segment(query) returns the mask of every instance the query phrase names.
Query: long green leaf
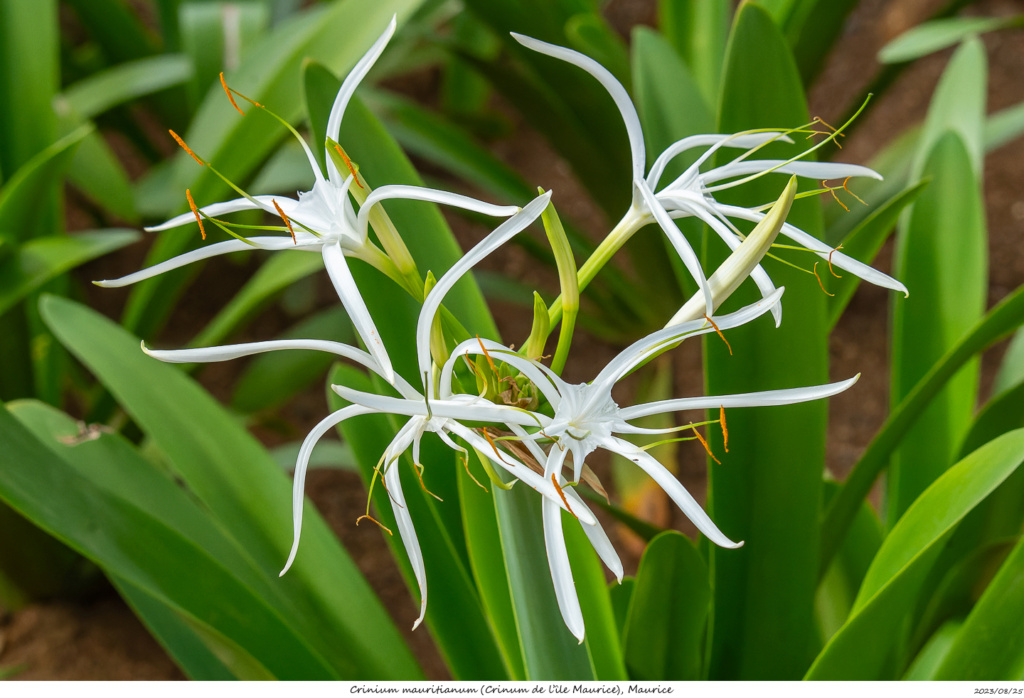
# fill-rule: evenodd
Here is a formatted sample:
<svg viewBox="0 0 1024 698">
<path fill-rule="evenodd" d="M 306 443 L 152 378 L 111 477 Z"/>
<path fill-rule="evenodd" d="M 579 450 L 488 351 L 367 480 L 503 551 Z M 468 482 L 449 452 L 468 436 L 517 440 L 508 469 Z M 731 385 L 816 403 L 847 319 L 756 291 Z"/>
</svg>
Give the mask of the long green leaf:
<svg viewBox="0 0 1024 698">
<path fill-rule="evenodd" d="M 958 43 L 969 37 L 987 32 L 1020 25 L 1021 17 L 959 17 L 934 20 L 917 25 L 892 40 L 879 51 L 878 60 L 882 63 L 897 63 L 911 61 Z"/>
<path fill-rule="evenodd" d="M 42 315 L 61 342 L 84 362 L 166 455 L 175 470 L 236 541 L 250 554 L 265 575 L 277 574 L 292 543 L 290 483 L 270 456 L 203 390 L 176 368 L 151 360 L 136 348 L 139 341 L 111 322 L 69 301 L 48 296 L 42 303 Z M 323 618 L 320 632 L 309 640 L 317 643 L 341 676 L 414 677 L 419 671 L 385 613 L 356 568 L 319 516 L 308 506 L 302 537 L 302 553 L 279 583 L 306 616 Z"/>
<path fill-rule="evenodd" d="M 709 512 L 725 534 L 746 544 L 740 550 L 711 549 L 709 565 L 713 572 L 714 607 L 711 636 L 710 678 L 791 679 L 803 674 L 813 654 L 814 623 L 813 610 L 818 564 L 818 520 L 821 497 L 827 403 L 822 401 L 798 405 L 730 411 L 728 418 L 730 436 L 729 453 L 725 453 L 718 430 L 711 430 L 710 444 L 723 465 L 709 464 Z M 715 334 L 705 342 L 707 391 L 710 395 L 818 384 L 828 382 L 826 298 L 812 277 L 768 260 L 764 266 L 776 284 L 787 288 L 782 307 L 787 320 L 777 329 L 768 317 L 729 332 L 733 357 Z M 753 3 L 742 5 L 729 41 L 718 132 L 730 133 L 750 128 L 795 126 L 809 121 L 798 70 L 783 36 L 764 9 Z M 822 232 L 820 210 L 816 201 L 804 200 L 794 206 L 788 221 L 815 236 Z M 764 178 L 745 187 L 741 204 L 756 205 L 777 198 L 782 182 Z M 724 245 L 708 237 L 708 270 L 725 257 Z M 753 289 L 740 289 L 730 301 L 738 306 L 756 299 Z M 766 91 L 760 81 L 762 75 L 773 75 L 773 89 Z M 782 151 L 765 151 L 765 157 L 779 157 Z M 799 151 L 787 150 L 784 157 Z"/>
<path fill-rule="evenodd" d="M 658 0 L 659 29 L 687 64 L 701 90 L 705 103 L 715 105 L 719 98 L 719 88 L 729 30 L 729 20 L 732 9 L 729 0 Z"/>
<path fill-rule="evenodd" d="M 624 631 L 624 652 L 631 679 L 644 681 L 693 680 L 701 678 L 703 661 L 703 639 L 710 608 L 711 592 L 706 564 L 690 541 L 677 532 L 666 532 L 653 539 L 645 550 L 636 577 Z"/>
<path fill-rule="evenodd" d="M 890 649 L 896 640 L 900 624 L 910 611 L 925 577 L 957 524 L 1020 465 L 1024 457 L 1024 430 L 1017 430 L 991 442 L 961 461 L 936 480 L 906 512 L 883 543 L 866 576 L 849 619 L 816 659 L 806 678 L 820 680 L 858 680 L 883 678 L 882 671 Z"/>
<path fill-rule="evenodd" d="M 194 68 L 188 57 L 180 54 L 164 54 L 129 62 L 98 72 L 71 85 L 57 98 L 55 109 L 71 111 L 83 120 L 90 120 L 116 106 L 182 83 L 191 77 Z"/>
</svg>

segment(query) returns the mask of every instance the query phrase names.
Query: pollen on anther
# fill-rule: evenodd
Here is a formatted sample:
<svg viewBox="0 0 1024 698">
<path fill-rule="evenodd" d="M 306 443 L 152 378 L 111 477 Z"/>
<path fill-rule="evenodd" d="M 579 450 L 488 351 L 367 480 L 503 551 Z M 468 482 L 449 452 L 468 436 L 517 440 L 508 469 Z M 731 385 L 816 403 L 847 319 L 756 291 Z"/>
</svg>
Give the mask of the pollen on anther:
<svg viewBox="0 0 1024 698">
<path fill-rule="evenodd" d="M 713 453 L 709 445 L 705 439 L 700 433 L 696 427 L 697 426 L 691 426 L 692 429 L 697 439 L 705 449 L 707 453 L 717 464 L 721 465 L 721 463 Z"/>
<path fill-rule="evenodd" d="M 552 473 L 551 480 L 556 490 L 565 506 L 567 511 L 575 518 L 578 520 L 578 516 L 573 512 L 564 493 L 562 488 L 558 485 L 556 474 Z"/>
<path fill-rule="evenodd" d="M 343 160 L 346 166 L 352 175 L 355 182 L 360 189 L 364 189 L 363 185 L 359 182 L 359 178 L 356 170 L 353 164 L 344 151 L 337 143 L 333 146 L 335 150 Z"/>
<path fill-rule="evenodd" d="M 818 262 L 815 262 L 812 272 L 817 280 L 822 291 L 827 295 L 833 298 L 835 294 L 828 292 L 825 287 L 817 271 Z"/>
<path fill-rule="evenodd" d="M 288 217 L 277 202 L 272 198 L 272 202 L 280 217 L 281 217 L 290 233 L 294 244 L 297 244 L 296 236 L 292 225 Z"/>
<path fill-rule="evenodd" d="M 830 272 L 835 278 L 842 278 L 842 276 L 835 272 L 832 266 L 832 255 L 844 246 L 840 243 L 837 247 L 832 249 L 830 252 L 827 260 Z"/>
<path fill-rule="evenodd" d="M 722 340 L 726 345 L 730 355 L 734 355 L 730 344 L 721 331 L 717 325 L 709 316 L 705 315 L 705 319 L 711 324 L 715 331 Z"/>
<path fill-rule="evenodd" d="M 833 198 L 847 213 L 851 210 L 840 200 L 835 191 L 836 188 L 828 186 L 827 180 L 822 180 L 822 187 L 828 189 Z"/>
<path fill-rule="evenodd" d="M 358 526 L 362 519 L 366 519 L 372 522 L 388 533 L 388 534 L 393 536 L 392 531 L 367 513 L 357 518 L 356 525 Z"/>
<path fill-rule="evenodd" d="M 723 443 L 725 452 L 729 453 L 728 444 L 729 437 L 725 414 L 724 405 L 720 406 L 719 420 L 723 433 Z"/>
<path fill-rule="evenodd" d="M 205 229 L 203 224 L 202 217 L 188 189 L 186 189 L 186 196 L 191 210 L 197 221 L 201 234 L 201 238 L 205 241 L 206 237 Z"/>
<path fill-rule="evenodd" d="M 241 109 L 235 100 L 231 90 L 228 86 L 224 77 L 224 73 L 220 72 L 219 76 L 221 84 L 231 104 L 238 112 L 244 116 L 245 112 Z"/>
<path fill-rule="evenodd" d="M 848 183 L 852 176 L 844 179 L 843 181 L 842 188 L 849 194 L 859 202 L 863 205 L 867 206 L 866 202 L 850 190 L 848 186 Z"/>
<path fill-rule="evenodd" d="M 201 166 L 206 166 L 206 163 L 195 154 L 178 134 L 176 134 L 174 130 L 169 129 L 169 133 L 179 146 L 183 149 Z"/>
</svg>

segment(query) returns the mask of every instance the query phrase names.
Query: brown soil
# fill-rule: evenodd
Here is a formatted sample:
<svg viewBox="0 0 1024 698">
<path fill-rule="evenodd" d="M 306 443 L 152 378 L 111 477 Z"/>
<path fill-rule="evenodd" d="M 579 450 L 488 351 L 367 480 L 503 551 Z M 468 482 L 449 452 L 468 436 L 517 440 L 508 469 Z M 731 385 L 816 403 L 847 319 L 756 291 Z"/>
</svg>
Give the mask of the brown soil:
<svg viewBox="0 0 1024 698">
<path fill-rule="evenodd" d="M 175 679 L 184 677 L 113 592 L 88 601 L 59 601 L 32 605 L 0 620 L 0 676 L 14 668 L 19 679 Z M 828 467 L 840 477 L 851 467 L 885 417 L 888 409 L 887 333 L 888 292 L 863 284 L 831 337 L 832 374 L 835 380 L 862 372 L 857 389 L 831 400 Z M 341 471 L 312 471 L 307 490 L 386 605 L 430 678 L 446 678 L 447 672 L 425 629 L 409 632 L 417 609 L 376 529 L 353 524 L 365 504 L 365 494 L 356 476 Z M 836 52 L 828 60 L 810 97 L 811 112 L 831 121 L 841 115 L 879 68 L 873 58 L 881 46 L 944 3 L 937 0 L 865 0 L 849 19 Z M 985 174 L 990 244 L 990 306 L 1024 282 L 1024 257 L 1018 250 L 1024 211 L 1024 141 L 1018 140 L 987 158 Z M 842 152 L 846 161 L 861 162 L 902 129 L 922 119 L 931 93 L 951 51 L 944 51 L 921 61 L 907 71 L 867 117 Z M 512 139 L 496 145 L 496 150 L 531 180 L 556 188 L 571 217 L 599 235 L 607 223 L 584 196 L 565 196 L 579 190 L 568 169 L 536 135 L 520 128 Z M 251 268 L 228 263 L 209 264 L 177 312 L 163 338 L 169 347 L 187 341 L 201 321 L 210 318 L 211 298 L 226 298 L 246 280 Z M 1024 42 L 1020 31 L 1005 31 L 985 36 L 990 64 L 989 111 L 1024 101 Z M 285 408 L 275 426 L 258 432 L 270 445 L 302 436 L 328 409 L 321 389 L 315 388 Z M 653 4 L 647 0 L 612 0 L 607 15 L 617 27 L 653 22 Z M 684 349 L 675 358 L 678 394 L 699 394 L 702 388 L 699 352 Z M 705 487 L 704 455 L 698 444 L 681 450 L 680 477 L 700 499 Z M 590 379 L 589 366 L 601 366 L 617 349 L 580 338 L 573 347 L 580 380 Z M 118 257 L 102 260 L 83 271 L 88 278 L 110 278 L 109 268 L 135 269 L 144 252 L 134 247 Z M 203 382 L 219 397 L 226 398 L 240 366 L 236 362 L 214 366 L 202 375 Z M 990 0 L 976 3 L 970 13 L 1006 16 L 1024 11 L 1024 1 Z M 245 332 L 250 338 L 268 337 L 285 327 L 286 317 L 272 310 Z M 517 312 L 496 311 L 504 337 L 524 337 L 528 329 Z M 511 250 L 494 264 L 513 275 L 529 267 L 520 251 Z M 109 293 L 89 296 L 96 306 L 115 316 L 124 297 Z M 1000 346 L 983 357 L 983 386 L 989 386 L 1002 351 Z M 464 242 L 478 239 L 482 230 L 452 219 L 457 236 Z M 687 533 L 694 530 L 678 512 L 671 523 Z M 527 277 L 526 281 L 552 289 L 551 277 Z M 319 298 L 330 299 L 330 289 L 321 281 Z M 888 249 L 878 263 L 884 269 L 888 264 Z M 625 565 L 635 568 L 636 556 Z"/>
</svg>

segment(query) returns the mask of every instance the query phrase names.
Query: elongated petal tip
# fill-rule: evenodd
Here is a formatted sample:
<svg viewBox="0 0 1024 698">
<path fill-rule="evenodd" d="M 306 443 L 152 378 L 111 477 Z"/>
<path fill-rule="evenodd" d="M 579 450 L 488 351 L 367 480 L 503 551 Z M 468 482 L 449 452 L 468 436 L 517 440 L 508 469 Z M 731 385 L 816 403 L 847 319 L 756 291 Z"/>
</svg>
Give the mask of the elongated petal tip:
<svg viewBox="0 0 1024 698">
<path fill-rule="evenodd" d="M 744 546 L 745 541 L 741 541 L 730 544 L 732 545 L 724 545 L 718 544 L 722 547 L 730 549 L 736 549 L 740 548 Z"/>
<path fill-rule="evenodd" d="M 140 343 L 141 350 L 146 354 L 150 356 L 152 356 L 152 354 L 150 350 L 146 347 L 145 342 L 144 340 L 141 340 Z"/>
</svg>

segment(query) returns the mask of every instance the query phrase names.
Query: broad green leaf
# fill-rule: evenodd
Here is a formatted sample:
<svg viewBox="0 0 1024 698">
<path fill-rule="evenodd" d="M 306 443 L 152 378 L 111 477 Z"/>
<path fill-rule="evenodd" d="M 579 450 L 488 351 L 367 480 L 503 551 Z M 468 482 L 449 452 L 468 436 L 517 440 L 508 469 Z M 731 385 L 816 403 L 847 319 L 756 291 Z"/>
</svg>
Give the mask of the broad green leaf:
<svg viewBox="0 0 1024 698">
<path fill-rule="evenodd" d="M 325 374 L 335 359 L 332 355 L 319 352 L 290 351 L 286 352 L 270 352 L 254 357 L 236 383 L 231 406 L 243 412 L 250 413 L 280 405 L 312 385 Z M 355 335 L 343 309 L 339 306 L 325 310 L 310 317 L 282 334 L 281 338 L 325 339 L 350 344 L 355 343 Z"/>
<path fill-rule="evenodd" d="M 1024 286 L 1004 299 L 991 310 L 942 357 L 892 411 L 848 476 L 840 491 L 826 509 L 822 537 L 822 561 L 823 567 L 832 559 L 855 513 L 905 434 L 947 382 L 972 357 L 1006 336 L 1024 323 Z"/>
<path fill-rule="evenodd" d="M 156 52 L 155 38 L 132 7 L 123 0 L 67 0 L 89 34 L 97 43 L 109 61 L 115 63 L 140 59 Z"/>
<path fill-rule="evenodd" d="M 900 215 L 907 206 L 911 205 L 928 185 L 928 182 L 920 182 L 914 186 L 904 190 L 873 210 L 870 215 L 859 222 L 842 240 L 843 253 L 867 263 L 874 259 L 895 227 Z M 843 273 L 842 278 L 830 280 L 829 285 L 835 297 L 829 299 L 829 326 L 833 329 L 852 298 L 860 282 L 859 278 L 849 273 Z"/>
<path fill-rule="evenodd" d="M 66 110 L 75 114 L 82 120 L 91 120 L 116 106 L 182 83 L 189 79 L 193 73 L 192 61 L 183 54 L 165 54 L 140 59 L 115 66 L 93 74 L 69 86 L 56 98 L 55 107 L 58 111 Z"/>
<path fill-rule="evenodd" d="M 611 601 L 616 624 L 620 638 L 624 638 L 629 609 L 636 584 L 636 579 L 633 577 L 624 577 L 621 584 L 612 581 L 609 586 L 609 594 Z"/>
<path fill-rule="evenodd" d="M 819 401 L 804 404 L 728 411 L 729 452 L 725 453 L 719 430 L 710 430 L 709 443 L 723 465 L 709 463 L 708 511 L 726 536 L 746 544 L 739 550 L 710 549 L 714 603 L 711 636 L 710 677 L 714 679 L 794 679 L 802 674 L 810 662 L 815 634 L 813 611 L 818 566 L 818 521 L 821 496 L 827 402 Z M 769 260 L 763 265 L 777 285 L 787 287 L 783 303 L 784 323 L 777 329 L 767 316 L 728 333 L 733 356 L 715 334 L 705 341 L 707 394 L 714 395 L 827 383 L 827 299 L 812 276 Z M 741 6 L 728 45 L 718 129 L 723 134 L 753 128 L 796 126 L 809 121 L 798 71 L 784 38 L 765 10 L 752 2 Z M 816 237 L 823 233 L 818 202 L 807 199 L 794 205 L 788 221 Z M 776 199 L 784 183 L 768 176 L 745 186 L 739 204 L 757 205 Z M 707 236 L 706 269 L 712 269 L 726 256 L 725 246 L 715 237 Z M 740 288 L 728 306 L 739 307 L 756 299 L 754 288 Z M 762 151 L 764 157 L 788 157 L 800 151 L 780 148 Z M 763 75 L 772 75 L 773 90 L 763 90 Z"/>
<path fill-rule="evenodd" d="M 314 678 L 326 679 L 337 675 L 307 648 L 304 642 L 255 593 L 230 574 L 215 558 L 141 508 L 95 485 L 40 442 L 6 410 L 0 411 L 0 430 L 6 447 L 0 458 L 0 496 L 30 519 L 87 556 L 200 622 L 228 636 L 246 640 L 248 653 L 275 677 Z"/>
<path fill-rule="evenodd" d="M 1019 103 L 1011 107 L 1006 108 L 989 116 L 985 124 L 984 135 L 986 152 L 996 149 L 1020 136 L 1024 129 L 1024 103 Z"/>
<path fill-rule="evenodd" d="M 897 406 L 936 361 L 983 315 L 987 290 L 987 238 L 981 194 L 963 143 L 951 132 L 936 143 L 923 171 L 932 180 L 910 211 L 907 223 L 897 236 L 896 275 L 912 291 L 909 299 L 895 298 L 892 337 L 892 403 Z M 970 362 L 931 402 L 896 452 L 889 474 L 887 494 L 888 520 L 893 523 L 932 481 L 955 461 L 959 444 L 969 426 L 978 389 L 978 363 Z"/>
<path fill-rule="evenodd" d="M 820 680 L 869 680 L 882 678 L 881 672 L 900 625 L 911 609 L 922 583 L 952 532 L 963 518 L 1015 470 L 1024 458 L 1024 430 L 1018 430 L 1005 435 L 976 451 L 943 474 L 914 502 L 884 541 L 869 570 L 859 592 L 849 619 L 819 655 L 805 678 Z"/>
<path fill-rule="evenodd" d="M 1020 15 L 1010 17 L 959 17 L 934 20 L 917 25 L 892 40 L 879 51 L 878 60 L 882 63 L 895 63 L 911 61 L 961 42 L 969 37 L 995 30 L 1020 26 L 1022 21 Z"/>
<path fill-rule="evenodd" d="M 113 323 L 76 304 L 50 296 L 41 303 L 43 316 L 59 340 L 89 368 L 166 455 L 169 463 L 238 544 L 248 552 L 265 575 L 277 574 L 292 543 L 291 484 L 266 451 L 208 394 L 176 368 L 153 360 L 137 349 L 138 340 Z M 301 552 L 291 570 L 280 581 L 282 592 L 292 597 L 302 615 L 322 618 L 321 631 L 309 641 L 315 642 L 341 676 L 415 677 L 420 673 L 389 619 L 358 571 L 320 517 L 307 506 Z"/>
<path fill-rule="evenodd" d="M 919 653 L 903 677 L 907 681 L 929 681 L 935 679 L 935 673 L 949 650 L 962 625 L 962 620 L 950 620 L 943 624 L 933 635 Z"/>
<path fill-rule="evenodd" d="M 707 566 L 691 542 L 681 534 L 673 531 L 661 534 L 651 541 L 641 559 L 634 586 L 625 627 L 623 643 L 626 663 L 632 680 L 649 681 L 683 681 L 700 679 L 702 672 L 705 628 L 710 610 L 711 593 Z"/>
<path fill-rule="evenodd" d="M 48 281 L 84 263 L 125 246 L 139 239 L 138 232 L 125 229 L 111 229 L 99 231 L 86 231 L 64 236 L 52 236 L 29 241 L 20 247 L 14 255 L 0 261 L 0 313 L 5 312 L 26 296 L 39 288 Z"/>
<path fill-rule="evenodd" d="M 821 70 L 842 32 L 848 16 L 857 4 L 856 0 L 796 0 L 784 27 L 784 32 L 791 47 L 805 85 L 810 86 Z"/>
<path fill-rule="evenodd" d="M 305 60 L 321 61 L 334 70 L 350 68 L 381 33 L 395 12 L 401 21 L 419 4 L 419 0 L 358 0 L 314 8 L 283 21 L 249 52 L 238 70 L 225 73 L 229 84 L 289 121 L 296 121 L 302 114 L 301 69 Z M 191 147 L 233 181 L 243 184 L 285 134 L 284 127 L 255 108 L 244 118 L 235 111 L 223 93 L 212 89 L 206 96 L 187 132 L 182 135 Z M 199 271 L 194 264 L 190 269 L 173 272 L 144 283 L 134 290 L 125 313 L 125 325 L 147 336 L 165 319 L 184 284 Z M 184 206 L 180 195 L 187 188 L 204 200 L 215 201 L 235 196 L 208 168 L 201 168 L 184 152 L 176 158 L 168 189 L 177 192 L 175 207 Z M 183 252 L 196 243 L 172 230 L 159 236 L 146 261 L 150 264 Z M 177 210 L 169 210 L 164 213 L 168 216 Z"/>
<path fill-rule="evenodd" d="M 935 674 L 936 680 L 997 680 L 1018 681 L 1024 678 L 1024 627 L 1019 621 L 1024 615 L 1024 539 L 1020 540 L 966 619 Z"/>
<path fill-rule="evenodd" d="M 319 251 L 287 251 L 256 254 L 267 254 L 267 258 L 257 271 L 190 343 L 191 346 L 209 346 L 221 343 L 241 327 L 288 287 L 311 274 L 323 270 L 323 261 Z"/>
<path fill-rule="evenodd" d="M 689 67 L 695 81 L 699 85 L 705 104 L 716 105 L 719 99 L 720 78 L 725 57 L 725 49 L 729 31 L 729 21 L 733 4 L 727 0 L 659 0 L 658 7 L 659 27 L 662 34 L 673 46 Z"/>
<path fill-rule="evenodd" d="M 93 130 L 85 136 L 76 150 L 67 171 L 67 179 L 81 192 L 101 208 L 117 217 L 133 224 L 138 222 L 139 215 L 135 208 L 135 197 L 129 176 L 116 156 L 101 134 Z"/>
<path fill-rule="evenodd" d="M 506 678 L 507 674 L 498 653 L 489 623 L 460 553 L 453 545 L 451 536 L 460 532 L 447 529 L 437 511 L 443 507 L 457 508 L 457 498 L 438 486 L 448 479 L 454 479 L 455 458 L 435 457 L 445 453 L 424 442 L 424 462 L 423 487 L 413 471 L 412 459 L 402 458 L 390 466 L 401 468 L 402 487 L 424 559 L 429 602 L 425 620 L 454 678 L 464 680 L 493 680 Z M 340 427 L 344 440 L 354 450 L 365 485 L 369 486 L 381 457 L 396 432 L 397 422 L 382 415 L 367 415 L 343 422 Z M 419 601 L 419 591 L 402 541 L 399 537 L 391 501 L 378 481 L 371 497 L 375 510 L 372 515 L 393 534 L 382 533 L 404 576 L 415 603 Z M 332 370 L 329 381 L 362 390 L 376 391 L 377 387 L 360 370 L 339 365 Z M 332 392 L 328 397 L 332 409 L 339 409 L 346 403 Z M 425 488 L 443 498 L 441 503 L 432 498 Z M 451 472 L 439 472 L 447 467 Z"/>
<path fill-rule="evenodd" d="M 600 14 L 587 12 L 575 15 L 569 18 L 565 26 L 565 33 L 570 47 L 593 58 L 610 71 L 628 90 L 631 84 L 629 53 L 624 41 Z"/>
<path fill-rule="evenodd" d="M 237 70 L 244 55 L 264 33 L 269 21 L 269 7 L 261 2 L 236 3 L 218 2 L 183 2 L 179 8 L 179 28 L 181 32 L 181 47 L 194 67 L 186 92 L 191 104 L 199 104 L 205 94 L 218 83 L 220 72 Z"/>
</svg>

